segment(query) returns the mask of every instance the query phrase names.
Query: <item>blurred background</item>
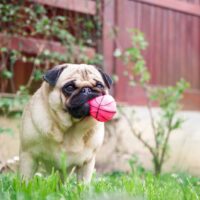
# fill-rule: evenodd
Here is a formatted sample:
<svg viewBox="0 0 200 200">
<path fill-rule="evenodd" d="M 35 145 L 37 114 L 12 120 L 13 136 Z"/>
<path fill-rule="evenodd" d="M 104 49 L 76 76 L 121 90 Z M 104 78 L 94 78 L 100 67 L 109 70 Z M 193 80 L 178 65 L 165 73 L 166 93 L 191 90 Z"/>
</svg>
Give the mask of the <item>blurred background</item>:
<svg viewBox="0 0 200 200">
<path fill-rule="evenodd" d="M 107 73 L 112 75 L 114 83 L 111 93 L 130 117 L 133 109 L 138 115 L 133 121 L 139 129 L 143 131 L 143 136 L 148 143 L 153 143 L 151 115 L 146 108 L 148 101 L 142 84 L 130 84 L 130 70 L 126 71 L 126 65 L 120 57 L 135 44 L 132 38 L 132 29 L 141 31 L 137 40 L 144 44 L 141 54 L 133 48 L 131 52 L 138 55 L 149 72 L 151 78 L 148 82 L 148 86 L 152 88 L 158 88 L 174 86 L 182 77 L 191 85 L 184 93 L 181 101 L 183 108 L 177 114 L 185 119 L 182 128 L 175 130 L 169 141 L 170 146 L 164 167 L 166 171 L 173 170 L 188 171 L 194 174 L 200 175 L 200 144 L 200 128 L 199 124 L 200 116 L 200 0 L 66 0 L 0 0 L 0 131 L 0 160 L 3 165 L 10 158 L 18 154 L 20 118 L 23 108 L 30 96 L 41 85 L 43 72 L 55 65 L 63 63 L 86 63 L 95 65 L 104 69 Z M 135 155 L 141 164 L 147 168 L 152 169 L 152 155 L 132 133 L 132 129 L 126 119 L 119 113 L 113 120 L 106 125 L 106 137 L 104 145 L 98 156 L 97 168 L 101 171 L 123 170 L 127 171 L 131 169 L 128 162 Z M 159 103 L 153 103 L 152 112 L 155 118 L 159 117 Z"/>
</svg>

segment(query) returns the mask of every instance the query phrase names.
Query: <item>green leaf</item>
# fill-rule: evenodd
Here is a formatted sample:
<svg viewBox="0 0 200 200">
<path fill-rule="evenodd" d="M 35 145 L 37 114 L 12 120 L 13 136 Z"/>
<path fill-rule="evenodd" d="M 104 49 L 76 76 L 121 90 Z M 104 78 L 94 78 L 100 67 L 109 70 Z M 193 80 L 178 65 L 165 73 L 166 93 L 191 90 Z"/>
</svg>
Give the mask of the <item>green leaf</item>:
<svg viewBox="0 0 200 200">
<path fill-rule="evenodd" d="M 0 51 L 3 52 L 7 52 L 9 50 L 5 47 L 1 47 L 3 48 L 0 48 Z"/>
<path fill-rule="evenodd" d="M 184 121 L 184 120 L 180 118 L 178 119 L 171 125 L 171 129 L 174 130 L 180 128 Z"/>
<path fill-rule="evenodd" d="M 11 71 L 7 70 L 3 70 L 1 73 L 1 76 L 5 79 L 9 79 L 13 78 L 13 73 Z"/>
<path fill-rule="evenodd" d="M 35 58 L 34 60 L 34 64 L 37 66 L 39 66 L 41 64 L 41 60 L 39 58 Z"/>
<path fill-rule="evenodd" d="M 118 48 L 116 48 L 113 54 L 114 57 L 120 57 L 122 54 L 121 50 Z"/>
<path fill-rule="evenodd" d="M 4 128 L 0 127 L 0 134 L 2 134 L 13 135 L 13 130 L 10 128 Z"/>
<path fill-rule="evenodd" d="M 41 80 L 43 75 L 43 73 L 40 69 L 36 69 L 38 70 L 35 70 L 34 75 L 34 80 L 37 81 Z"/>
<path fill-rule="evenodd" d="M 36 14 L 45 14 L 46 12 L 45 8 L 41 5 L 39 4 L 35 4 L 33 8 Z"/>
<path fill-rule="evenodd" d="M 119 81 L 119 79 L 118 75 L 114 74 L 113 73 L 112 78 L 113 82 L 115 83 Z"/>
<path fill-rule="evenodd" d="M 29 94 L 29 92 L 26 86 L 22 85 L 19 87 L 18 93 L 21 95 L 26 96 L 30 95 Z"/>
</svg>

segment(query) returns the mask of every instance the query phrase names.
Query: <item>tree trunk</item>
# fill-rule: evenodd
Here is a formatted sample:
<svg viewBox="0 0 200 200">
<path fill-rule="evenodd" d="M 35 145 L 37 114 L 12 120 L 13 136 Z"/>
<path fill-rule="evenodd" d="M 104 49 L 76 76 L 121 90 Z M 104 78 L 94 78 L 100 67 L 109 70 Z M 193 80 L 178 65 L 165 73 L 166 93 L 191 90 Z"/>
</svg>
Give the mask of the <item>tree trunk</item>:
<svg viewBox="0 0 200 200">
<path fill-rule="evenodd" d="M 154 165 L 154 173 L 156 176 L 160 175 L 162 168 L 162 163 L 159 162 L 157 158 L 154 158 L 154 163 L 153 161 Z"/>
</svg>

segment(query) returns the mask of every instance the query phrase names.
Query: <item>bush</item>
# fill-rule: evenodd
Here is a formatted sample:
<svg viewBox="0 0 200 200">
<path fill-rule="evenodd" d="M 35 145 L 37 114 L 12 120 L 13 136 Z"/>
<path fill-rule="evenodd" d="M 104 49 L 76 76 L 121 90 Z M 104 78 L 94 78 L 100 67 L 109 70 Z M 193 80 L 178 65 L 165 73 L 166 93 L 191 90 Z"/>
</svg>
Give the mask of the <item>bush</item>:
<svg viewBox="0 0 200 200">
<path fill-rule="evenodd" d="M 121 109 L 121 112 L 127 121 L 129 125 L 134 136 L 148 149 L 151 154 L 153 159 L 154 171 L 156 175 L 161 174 L 163 164 L 166 158 L 167 152 L 169 146 L 168 144 L 171 133 L 182 125 L 184 121 L 183 119 L 176 116 L 177 111 L 181 108 L 180 104 L 184 91 L 190 86 L 185 80 L 181 79 L 175 86 L 171 86 L 159 88 L 153 87 L 150 84 L 151 75 L 147 68 L 146 63 L 142 55 L 142 51 L 146 49 L 147 43 L 145 39 L 143 34 L 138 30 L 132 30 L 132 46 L 121 53 L 121 52 L 118 48 L 113 54 L 123 60 L 128 69 L 125 74 L 127 75 L 130 81 L 129 82 L 132 87 L 139 86 L 142 88 L 147 98 L 147 106 L 151 122 L 152 130 L 153 130 L 154 144 L 150 145 L 143 137 L 141 132 L 134 128 L 134 120 L 128 116 Z M 152 110 L 152 105 L 154 101 L 160 107 L 161 111 L 159 115 L 159 120 L 154 116 Z"/>
</svg>

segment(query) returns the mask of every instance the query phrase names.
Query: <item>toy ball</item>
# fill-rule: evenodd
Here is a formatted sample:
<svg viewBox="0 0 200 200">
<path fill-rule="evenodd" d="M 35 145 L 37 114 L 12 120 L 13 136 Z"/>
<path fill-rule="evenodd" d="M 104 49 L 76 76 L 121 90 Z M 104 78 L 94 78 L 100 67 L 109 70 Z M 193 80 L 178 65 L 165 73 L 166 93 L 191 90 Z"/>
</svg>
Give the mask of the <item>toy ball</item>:
<svg viewBox="0 0 200 200">
<path fill-rule="evenodd" d="M 93 99 L 88 102 L 90 106 L 90 115 L 96 119 L 97 120 L 102 122 L 106 122 L 112 119 L 116 112 L 116 103 L 113 97 L 109 95 L 102 95 L 104 96 L 100 96 Z"/>
</svg>

